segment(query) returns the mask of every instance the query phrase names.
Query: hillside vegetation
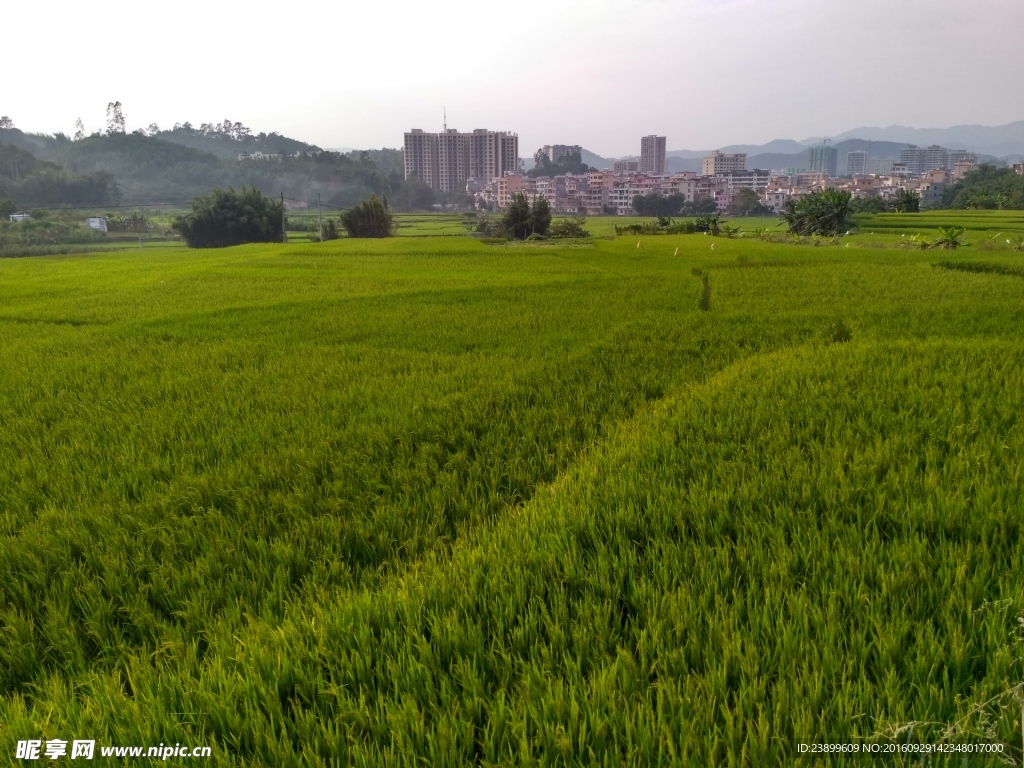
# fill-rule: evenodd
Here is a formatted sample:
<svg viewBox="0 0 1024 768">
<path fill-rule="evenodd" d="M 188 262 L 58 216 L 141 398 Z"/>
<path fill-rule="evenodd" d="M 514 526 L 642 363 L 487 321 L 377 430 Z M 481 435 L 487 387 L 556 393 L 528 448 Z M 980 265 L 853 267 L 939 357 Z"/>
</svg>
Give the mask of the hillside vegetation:
<svg viewBox="0 0 1024 768">
<path fill-rule="evenodd" d="M 889 744 L 903 723 L 919 722 L 911 742 L 999 744 L 1001 755 L 974 755 L 976 766 L 1021 759 L 1020 707 L 1011 694 L 1022 678 L 1024 380 L 1024 281 L 1011 272 L 935 268 L 932 252 L 799 246 L 692 236 L 653 236 L 568 244 L 489 245 L 466 238 L 341 240 L 323 244 L 249 246 L 208 253 L 165 251 L 0 261 L 0 629 L 0 734 L 5 745 L 24 738 L 96 738 L 99 744 L 211 744 L 213 766 L 739 765 L 816 764 L 799 743 Z M 1014 267 L 1020 254 L 970 251 L 956 257 L 969 264 Z"/>
<path fill-rule="evenodd" d="M 18 152 L 23 164 L 47 169 L 24 177 L 46 180 L 46 184 L 24 182 L 17 184 L 8 172 L 10 162 L 0 166 L 0 200 L 9 197 L 21 208 L 67 204 L 101 206 L 122 202 L 140 205 L 161 202 L 185 205 L 191 198 L 209 193 L 214 188 L 254 186 L 265 194 L 316 202 L 318 194 L 322 203 L 330 208 L 347 207 L 373 194 L 385 195 L 401 210 L 430 208 L 435 199 L 434 191 L 415 180 L 406 182 L 398 150 L 379 150 L 363 153 L 321 152 L 315 148 L 281 136 L 233 138 L 224 134 L 176 130 L 146 136 L 143 132 L 96 134 L 73 141 L 63 136 L 28 135 L 16 129 L 0 129 L 0 154 Z M 265 150 L 291 153 L 268 160 L 238 160 L 238 154 Z M 101 186 L 85 195 L 79 188 L 87 182 Z M 54 179 L 60 179 L 63 186 L 54 186 Z"/>
</svg>

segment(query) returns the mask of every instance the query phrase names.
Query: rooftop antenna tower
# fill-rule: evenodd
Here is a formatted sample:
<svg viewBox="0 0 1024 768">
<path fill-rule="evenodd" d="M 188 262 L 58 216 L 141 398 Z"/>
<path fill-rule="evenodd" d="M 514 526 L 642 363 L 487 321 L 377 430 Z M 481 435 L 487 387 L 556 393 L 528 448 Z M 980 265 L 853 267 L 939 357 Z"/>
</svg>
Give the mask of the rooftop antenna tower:
<svg viewBox="0 0 1024 768">
<path fill-rule="evenodd" d="M 443 109 L 443 123 L 445 133 L 447 131 L 446 116 L 446 105 Z"/>
</svg>

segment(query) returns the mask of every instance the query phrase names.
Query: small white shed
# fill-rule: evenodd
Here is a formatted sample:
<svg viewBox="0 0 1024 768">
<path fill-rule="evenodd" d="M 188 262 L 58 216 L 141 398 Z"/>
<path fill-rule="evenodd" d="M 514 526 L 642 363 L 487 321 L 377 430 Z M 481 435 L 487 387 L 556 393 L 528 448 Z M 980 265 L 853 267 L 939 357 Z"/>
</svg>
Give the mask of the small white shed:
<svg viewBox="0 0 1024 768">
<path fill-rule="evenodd" d="M 106 233 L 108 231 L 106 219 L 103 217 L 90 217 L 86 219 L 86 224 L 89 228 Z"/>
<path fill-rule="evenodd" d="M 22 211 L 19 211 L 14 213 L 9 216 L 11 222 L 19 222 L 25 220 L 29 220 L 32 218 L 30 214 Z"/>
</svg>

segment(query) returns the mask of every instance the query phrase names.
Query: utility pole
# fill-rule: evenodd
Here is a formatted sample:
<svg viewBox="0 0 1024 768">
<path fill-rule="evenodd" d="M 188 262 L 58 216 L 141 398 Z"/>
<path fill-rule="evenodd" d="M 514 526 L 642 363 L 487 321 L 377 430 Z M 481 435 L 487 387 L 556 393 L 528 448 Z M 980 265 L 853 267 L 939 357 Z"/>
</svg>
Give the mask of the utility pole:
<svg viewBox="0 0 1024 768">
<path fill-rule="evenodd" d="M 287 237 L 285 212 L 284 205 L 284 196 L 282 191 L 280 196 L 281 206 L 281 215 L 282 237 L 282 243 L 287 243 L 288 241 Z"/>
<path fill-rule="evenodd" d="M 322 212 L 321 198 L 321 195 L 322 194 L 318 193 L 319 229 L 319 234 L 320 240 L 322 243 L 324 238 L 323 235 Z"/>
</svg>

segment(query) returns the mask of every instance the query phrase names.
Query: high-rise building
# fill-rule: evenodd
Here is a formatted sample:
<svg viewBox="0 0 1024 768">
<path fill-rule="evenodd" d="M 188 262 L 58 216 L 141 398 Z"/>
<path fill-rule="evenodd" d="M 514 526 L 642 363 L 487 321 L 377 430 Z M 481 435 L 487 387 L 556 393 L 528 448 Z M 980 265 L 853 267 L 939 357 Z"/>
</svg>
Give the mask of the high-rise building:
<svg viewBox="0 0 1024 768">
<path fill-rule="evenodd" d="M 405 178 L 416 176 L 434 189 L 445 192 L 465 191 L 467 179 L 485 182 L 519 170 L 518 134 L 477 129 L 470 133 L 461 133 L 454 129 L 447 129 L 440 133 L 427 133 L 418 128 L 405 133 L 404 148 Z"/>
<path fill-rule="evenodd" d="M 709 155 L 704 157 L 702 161 L 702 176 L 712 176 L 721 175 L 729 172 L 746 170 L 746 161 L 747 157 L 746 153 L 726 154 L 715 150 Z"/>
<path fill-rule="evenodd" d="M 447 129 L 437 135 L 438 150 L 437 155 L 437 189 L 447 192 L 456 191 L 464 191 L 466 179 L 468 178 L 469 152 L 469 145 L 464 134 L 460 134 L 456 129 Z"/>
<path fill-rule="evenodd" d="M 966 162 L 974 164 L 977 164 L 977 156 L 975 153 L 968 150 L 960 149 L 949 149 L 949 167 L 952 167 L 959 163 Z"/>
<path fill-rule="evenodd" d="M 921 148 L 914 146 L 910 146 L 901 150 L 900 157 L 900 162 L 906 164 L 908 173 L 915 175 L 939 168 L 949 168 L 951 162 L 950 151 L 938 145 L 933 145 L 926 148 Z"/>
<path fill-rule="evenodd" d="M 847 153 L 847 175 L 853 176 L 856 175 L 866 175 L 868 164 L 868 153 L 864 150 L 854 150 Z"/>
<path fill-rule="evenodd" d="M 618 174 L 639 173 L 639 161 L 635 160 L 615 160 L 613 163 L 613 173 Z"/>
<path fill-rule="evenodd" d="M 651 174 L 661 174 L 665 173 L 666 155 L 666 136 L 649 135 L 641 138 L 640 173 Z"/>
<path fill-rule="evenodd" d="M 427 133 L 420 129 L 414 129 L 404 134 L 404 153 L 405 179 L 416 176 L 419 180 L 433 188 L 438 188 L 438 170 L 437 166 L 438 144 L 438 134 L 432 133 Z"/>
<path fill-rule="evenodd" d="M 837 158 L 838 152 L 836 148 L 823 143 L 821 146 L 810 147 L 809 170 L 812 171 L 825 172 L 831 177 L 835 177 L 837 168 Z"/>
</svg>

